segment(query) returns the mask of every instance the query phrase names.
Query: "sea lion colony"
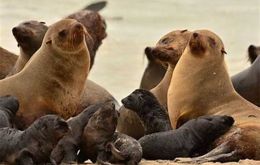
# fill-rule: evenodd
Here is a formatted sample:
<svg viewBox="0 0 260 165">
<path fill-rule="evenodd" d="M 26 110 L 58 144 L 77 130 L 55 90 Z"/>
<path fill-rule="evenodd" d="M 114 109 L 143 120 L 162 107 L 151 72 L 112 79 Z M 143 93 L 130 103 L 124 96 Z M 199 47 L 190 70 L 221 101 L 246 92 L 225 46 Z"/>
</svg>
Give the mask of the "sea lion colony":
<svg viewBox="0 0 260 165">
<path fill-rule="evenodd" d="M 49 26 L 45 22 L 27 21 L 20 24 L 12 29 L 13 34 L 17 41 L 20 48 L 20 53 L 19 57 L 1 47 L 0 56 L 4 59 L 1 63 L 0 98 L 0 161 L 9 164 L 40 164 L 49 163 L 54 164 L 78 162 L 83 162 L 88 159 L 99 164 L 110 164 L 117 163 L 133 165 L 138 164 L 142 158 L 154 160 L 159 159 L 168 159 L 180 162 L 235 161 L 248 158 L 260 160 L 260 133 L 259 89 L 259 47 L 251 45 L 248 50 L 252 65 L 246 70 L 233 77 L 232 81 L 238 93 L 234 90 L 225 66 L 224 57 L 226 52 L 222 41 L 217 35 L 207 30 L 190 31 L 186 30 L 177 30 L 169 33 L 162 37 L 155 47 L 145 47 L 145 53 L 150 61 L 143 77 L 141 87 L 146 89 L 138 89 L 122 100 L 123 105 L 118 113 L 115 105 L 117 101 L 107 91 L 87 79 L 88 73 L 93 65 L 96 52 L 106 36 L 104 19 L 95 11 L 86 11 L 91 8 L 100 9 L 99 4 L 95 4 L 86 9 L 73 14 Z M 194 157 L 188 159 L 175 157 Z M 100 5 L 104 6 L 103 1 Z"/>
</svg>

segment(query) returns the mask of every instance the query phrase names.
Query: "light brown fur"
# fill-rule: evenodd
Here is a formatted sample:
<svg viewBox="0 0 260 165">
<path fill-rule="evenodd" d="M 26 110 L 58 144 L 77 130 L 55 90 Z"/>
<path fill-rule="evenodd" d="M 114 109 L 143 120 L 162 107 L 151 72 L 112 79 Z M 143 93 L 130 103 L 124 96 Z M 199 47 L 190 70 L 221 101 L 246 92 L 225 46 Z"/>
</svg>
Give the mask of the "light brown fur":
<svg viewBox="0 0 260 165">
<path fill-rule="evenodd" d="M 188 42 L 191 32 L 184 30 L 176 30 L 167 34 L 161 38 L 158 42 L 155 47 L 147 47 L 145 51 L 154 58 L 161 62 L 165 64 L 169 58 L 170 59 L 168 69 L 160 83 L 157 86 L 150 90 L 157 98 L 161 105 L 167 108 L 167 93 L 171 78 L 172 73 L 180 57 Z M 126 134 L 135 138 L 141 138 L 144 134 L 144 128 L 139 117 L 133 112 L 122 106 L 120 109 L 120 116 L 118 122 L 118 128 L 117 126 L 118 131 Z"/>
<path fill-rule="evenodd" d="M 6 77 L 6 76 L 12 69 L 15 63 L 18 58 L 18 56 L 12 53 L 1 47 L 0 48 L 0 60 L 1 58 L 0 63 L 0 79 L 2 79 Z"/>
<path fill-rule="evenodd" d="M 260 159 L 260 112 L 259 108 L 250 103 L 237 94 L 233 88 L 231 81 L 227 72 L 226 65 L 224 61 L 224 46 L 220 38 L 215 34 L 206 30 L 199 30 L 194 32 L 173 73 L 170 86 L 168 92 L 168 110 L 171 122 L 173 128 L 176 128 L 184 123 L 184 122 L 202 115 L 231 115 L 235 120 L 235 127 L 225 135 L 215 144 L 219 145 L 228 142 L 228 147 L 237 152 L 236 155 L 238 158 L 243 158 Z"/>
<path fill-rule="evenodd" d="M 54 113 L 60 115 L 66 119 L 75 114 L 77 104 L 84 88 L 84 84 L 87 76 L 90 64 L 90 57 L 84 40 L 84 33 L 86 33 L 82 25 L 75 20 L 65 19 L 54 24 L 50 27 L 45 35 L 42 46 L 40 48 L 28 62 L 22 71 L 10 77 L 0 81 L 0 95 L 4 95 L 9 94 L 17 97 L 20 103 L 20 107 L 17 116 L 17 124 L 19 128 L 24 128 L 31 124 L 35 119 L 45 114 Z"/>
</svg>

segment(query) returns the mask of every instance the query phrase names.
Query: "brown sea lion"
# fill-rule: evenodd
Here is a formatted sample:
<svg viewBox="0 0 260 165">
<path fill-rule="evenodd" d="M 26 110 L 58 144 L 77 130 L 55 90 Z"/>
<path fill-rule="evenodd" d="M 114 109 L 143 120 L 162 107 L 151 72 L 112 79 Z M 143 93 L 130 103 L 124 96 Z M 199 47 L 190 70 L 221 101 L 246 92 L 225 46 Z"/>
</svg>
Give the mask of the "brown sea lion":
<svg viewBox="0 0 260 165">
<path fill-rule="evenodd" d="M 0 95 L 5 95 L 9 94 L 17 97 L 20 103 L 20 107 L 16 117 L 17 119 L 16 125 L 21 129 L 29 126 L 37 118 L 46 114 L 55 113 L 67 119 L 75 114 L 79 99 L 82 93 L 90 64 L 90 60 L 88 50 L 85 41 L 85 33 L 87 33 L 82 25 L 74 19 L 64 19 L 50 26 L 44 38 L 42 46 L 40 48 L 28 62 L 22 71 L 12 76 L 0 81 Z"/>
<path fill-rule="evenodd" d="M 84 129 L 92 115 L 101 108 L 101 104 L 97 104 L 95 105 L 90 106 L 83 111 L 81 113 L 74 117 L 69 119 L 68 120 L 67 122 L 70 128 L 70 130 L 67 135 L 66 135 L 59 141 L 57 145 L 53 150 L 51 154 L 51 158 L 58 164 L 62 163 L 60 162 L 67 163 L 76 162 L 77 160 L 77 153 L 79 149 L 79 145 L 81 140 Z"/>
<path fill-rule="evenodd" d="M 9 76 L 10 76 L 17 73 L 21 71 L 34 53 L 39 49 L 42 43 L 43 38 L 48 28 L 45 24 L 45 22 L 40 22 L 32 20 L 30 21 L 26 21 L 21 23 L 17 26 L 12 29 L 12 32 L 18 44 L 18 47 L 20 47 L 20 54 L 18 60 L 17 60 L 15 65 L 12 70 L 8 75 Z"/>
<path fill-rule="evenodd" d="M 150 160 L 162 159 L 171 160 L 175 159 L 177 157 L 189 157 L 205 152 L 210 144 L 216 139 L 220 136 L 227 132 L 234 122 L 233 118 L 229 116 L 219 116 L 202 116 L 198 118 L 190 120 L 177 129 L 163 132 L 159 132 L 147 135 L 139 139 L 141 145 L 143 150 L 143 158 Z"/>
<path fill-rule="evenodd" d="M 254 61 L 250 67 L 246 69 L 231 77 L 231 80 L 235 90 L 244 98 L 254 104 L 260 107 L 260 56 L 257 56 L 256 59 L 252 60 Z"/>
<path fill-rule="evenodd" d="M 14 119 L 15 115 L 19 108 L 19 104 L 18 99 L 12 96 L 6 95 L 8 96 L 1 96 L 0 99 L 0 128 L 7 127 L 13 127 Z"/>
<path fill-rule="evenodd" d="M 153 57 L 157 58 L 164 63 L 168 59 L 171 57 L 170 64 L 168 67 L 163 79 L 157 86 L 150 90 L 153 93 L 160 103 L 162 105 L 166 108 L 167 106 L 167 93 L 173 71 L 178 61 L 190 38 L 191 32 L 187 30 L 176 30 L 167 34 L 160 39 L 155 47 L 148 47 L 145 49 L 145 53 Z M 118 121 L 118 125 L 117 130 L 122 133 L 124 133 L 137 139 L 144 135 L 144 129 L 140 119 L 137 114 L 126 108 L 122 106 L 119 111 L 120 113 L 120 117 Z"/>
<path fill-rule="evenodd" d="M 106 145 L 111 139 L 115 131 L 119 114 L 117 110 L 115 110 L 115 105 L 111 102 L 107 102 L 109 103 L 103 103 L 98 111 L 93 114 L 84 130 L 81 141 L 80 148 L 79 158 L 79 162 L 83 162 L 88 159 L 89 159 L 93 162 L 103 162 L 104 157 L 106 150 L 105 152 Z"/>
<path fill-rule="evenodd" d="M 18 58 L 18 56 L 1 47 L 0 48 L 0 60 L 1 58 L 0 63 L 0 79 L 2 79 L 6 77 L 12 69 Z"/>
<path fill-rule="evenodd" d="M 129 95 L 123 99 L 122 100 L 123 105 L 127 108 L 137 113 L 140 118 L 142 122 L 144 127 L 145 135 L 157 132 L 161 132 L 168 131 L 172 129 L 167 111 L 160 104 L 154 95 L 149 91 L 142 89 L 137 89 L 134 91 Z"/>
<path fill-rule="evenodd" d="M 55 115 L 47 115 L 38 119 L 29 127 L 26 130 L 22 131 L 6 127 L 0 129 L 0 146 L 1 150 L 0 155 L 0 162 L 4 162 L 9 164 L 30 165 L 52 162 L 49 157 L 52 150 L 60 139 L 70 130 L 65 120 Z"/>
<path fill-rule="evenodd" d="M 260 54 L 260 46 L 258 46 L 250 45 L 248 48 L 248 58 L 251 63 L 253 63 L 255 60 Z"/>
<path fill-rule="evenodd" d="M 87 30 L 91 37 L 90 39 L 86 40 L 88 45 L 90 54 L 91 62 L 90 68 L 92 68 L 92 67 L 94 63 L 96 52 L 101 44 L 102 44 L 102 40 L 107 37 L 106 30 L 106 23 L 105 21 L 99 13 L 94 11 L 88 10 L 81 10 L 66 17 L 66 18 L 75 19 L 79 22 L 83 24 Z M 92 39 L 92 43 L 91 41 Z"/>
<path fill-rule="evenodd" d="M 206 30 L 198 30 L 193 33 L 188 45 L 182 55 L 173 73 L 170 86 L 168 92 L 168 110 L 172 126 L 174 128 L 181 126 L 184 122 L 202 115 L 225 115 L 232 116 L 235 120 L 235 126 L 218 140 L 216 142 L 217 149 L 198 159 L 192 159 L 199 162 L 208 161 L 235 161 L 246 158 L 260 160 L 260 119 L 260 113 L 259 108 L 244 99 L 236 93 L 229 78 L 224 60 L 224 55 L 225 53 L 224 46 L 220 38 L 215 34 Z"/>
</svg>

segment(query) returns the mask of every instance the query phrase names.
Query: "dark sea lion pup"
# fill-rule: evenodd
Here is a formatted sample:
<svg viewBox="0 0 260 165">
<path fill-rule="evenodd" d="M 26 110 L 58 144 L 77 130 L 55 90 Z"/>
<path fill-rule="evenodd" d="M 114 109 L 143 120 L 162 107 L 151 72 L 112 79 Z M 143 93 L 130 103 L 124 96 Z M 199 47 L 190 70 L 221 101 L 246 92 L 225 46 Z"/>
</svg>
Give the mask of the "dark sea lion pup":
<svg viewBox="0 0 260 165">
<path fill-rule="evenodd" d="M 81 141 L 79 157 L 78 158 L 79 162 L 83 162 L 88 159 L 89 159 L 93 162 L 101 163 L 103 162 L 106 150 L 105 148 L 108 141 L 109 142 L 110 141 L 116 129 L 117 123 L 117 122 L 119 115 L 118 111 L 115 109 L 115 105 L 111 102 L 106 102 L 108 103 L 103 103 L 98 111 L 93 114 L 84 130 Z"/>
<path fill-rule="evenodd" d="M 127 135 L 117 132 L 113 135 L 113 136 L 111 141 L 106 145 L 106 150 L 105 159 L 110 163 L 116 164 L 121 163 L 128 165 L 136 165 L 141 161 L 142 157 L 142 148 L 139 142 L 135 139 Z"/>
<path fill-rule="evenodd" d="M 52 150 L 60 139 L 70 130 L 65 120 L 55 115 L 47 115 L 38 119 L 29 127 L 26 130 L 22 131 L 10 128 L 0 128 L 0 146 L 1 150 L 0 155 L 0 162 L 4 162 L 9 164 L 30 165 L 45 163 L 49 162 L 53 162 L 49 157 Z"/>
<path fill-rule="evenodd" d="M 123 99 L 122 100 L 123 105 L 127 108 L 136 112 L 142 121 L 144 125 L 146 135 L 151 133 L 167 131 L 171 130 L 171 124 L 166 110 L 160 104 L 154 95 L 149 91 L 142 89 L 136 89 L 135 91 L 130 94 L 130 95 Z"/>
<path fill-rule="evenodd" d="M 203 116 L 196 119 L 193 119 L 187 122 L 176 130 L 155 133 L 142 137 L 139 141 L 142 147 L 143 151 L 143 158 L 152 160 L 159 159 L 163 159 L 172 160 L 178 157 L 189 157 L 194 155 L 201 151 L 201 149 L 207 149 L 208 145 L 211 143 L 221 135 L 228 131 L 233 124 L 235 120 L 231 117 L 227 116 Z"/>
<path fill-rule="evenodd" d="M 62 138 L 54 149 L 51 154 L 51 158 L 58 164 L 62 162 L 66 163 L 75 162 L 77 161 L 77 153 L 79 149 L 79 146 L 83 131 L 88 122 L 91 117 L 96 111 L 100 109 L 101 105 L 102 104 L 98 104 L 90 106 L 76 116 L 68 120 L 67 122 L 71 129 L 70 130 L 68 134 Z"/>
<path fill-rule="evenodd" d="M 40 22 L 33 20 L 29 21 L 26 21 L 21 23 L 17 26 L 12 29 L 13 36 L 14 36 L 18 44 L 18 47 L 20 47 L 20 54 L 16 63 L 12 70 L 8 75 L 9 76 L 19 72 L 25 65 L 27 62 L 31 57 L 40 47 L 45 34 L 48 29 L 48 28 L 45 24 L 45 22 Z"/>
<path fill-rule="evenodd" d="M 6 96 L 1 96 L 0 99 L 0 128 L 7 127 L 12 127 L 13 123 L 13 120 L 15 115 L 19 108 L 19 103 L 16 97 L 15 97 L 8 95 Z"/>
</svg>

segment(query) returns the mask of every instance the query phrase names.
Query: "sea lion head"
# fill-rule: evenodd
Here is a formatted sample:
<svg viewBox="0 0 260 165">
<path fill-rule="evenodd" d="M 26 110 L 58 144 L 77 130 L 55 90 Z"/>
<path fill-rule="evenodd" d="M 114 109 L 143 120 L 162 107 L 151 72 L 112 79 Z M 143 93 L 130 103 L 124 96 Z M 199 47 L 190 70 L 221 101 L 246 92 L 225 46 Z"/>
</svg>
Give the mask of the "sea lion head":
<svg viewBox="0 0 260 165">
<path fill-rule="evenodd" d="M 13 115 L 15 115 L 19 108 L 19 102 L 17 98 L 13 96 L 9 95 L 5 95 L 7 96 L 1 96 L 0 99 L 0 109 L 5 108 L 9 110 Z"/>
<path fill-rule="evenodd" d="M 156 105 L 159 105 L 159 103 L 156 98 L 150 91 L 142 89 L 136 89 L 136 90 L 132 92 L 129 96 L 126 97 L 121 101 L 126 108 L 131 109 L 137 112 L 138 110 L 142 109 L 146 106 L 148 107 L 152 107 Z"/>
<path fill-rule="evenodd" d="M 215 115 L 213 116 L 203 116 L 199 117 L 196 119 L 193 120 L 196 122 L 191 123 L 190 128 L 194 130 L 197 134 L 199 136 L 203 139 L 206 137 L 207 140 L 211 141 L 217 138 L 223 134 L 228 131 L 233 124 L 234 123 L 234 119 L 230 116 L 225 116 L 227 115 L 221 116 Z"/>
<path fill-rule="evenodd" d="M 223 59 L 223 55 L 226 54 L 222 40 L 214 33 L 210 31 L 206 30 L 197 30 L 192 33 L 189 43 L 189 48 L 192 54 L 196 57 L 203 57 L 204 55 L 211 56 L 216 56 L 222 59 Z"/>
<path fill-rule="evenodd" d="M 117 125 L 117 121 L 119 116 L 119 112 L 115 109 L 115 104 L 111 102 L 106 102 L 108 103 L 104 103 L 102 107 L 98 111 L 94 113 L 89 122 L 88 125 L 92 125 L 90 126 L 96 129 L 96 131 L 101 132 L 103 136 L 111 136 L 115 131 Z"/>
<path fill-rule="evenodd" d="M 41 117 L 34 122 L 33 125 L 41 134 L 46 139 L 48 139 L 55 142 L 62 138 L 63 136 L 67 134 L 69 130 L 70 130 L 68 125 L 66 121 L 60 117 L 56 115 L 46 115 L 42 117 Z"/>
<path fill-rule="evenodd" d="M 191 32 L 187 30 L 176 30 L 167 34 L 161 38 L 158 42 L 155 47 L 146 47 L 145 49 L 145 53 L 148 59 L 155 59 L 159 61 L 163 64 L 165 65 L 167 63 L 173 66 L 175 66 L 177 63 L 183 52 L 189 41 L 191 34 Z"/>
<path fill-rule="evenodd" d="M 86 46 L 85 39 L 85 35 L 87 32 L 83 25 L 77 21 L 73 19 L 64 19 L 60 21 L 59 21 L 54 24 L 50 26 L 44 38 L 43 43 L 48 46 L 48 45 L 52 45 L 52 46 L 56 51 L 61 52 L 64 54 L 69 53 L 77 53 L 83 49 L 83 48 L 87 48 Z"/>
<path fill-rule="evenodd" d="M 12 29 L 12 32 L 17 42 L 19 47 L 22 49 L 25 54 L 29 55 L 28 59 L 29 58 L 39 49 L 42 43 L 42 41 L 46 32 L 48 29 L 48 28 L 45 24 L 45 22 L 40 22 L 32 20 L 30 21 L 22 22 L 22 23 Z"/>
</svg>

